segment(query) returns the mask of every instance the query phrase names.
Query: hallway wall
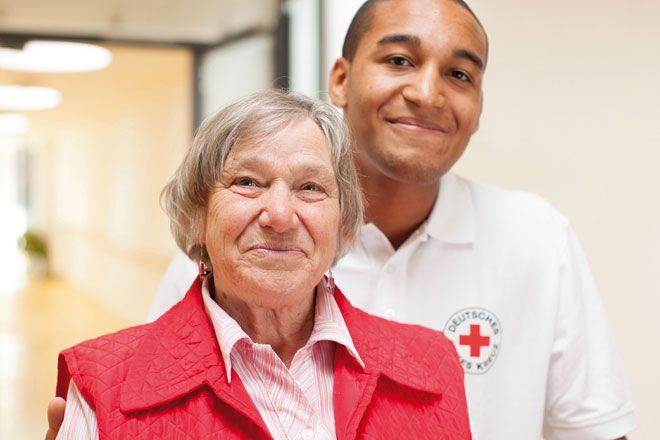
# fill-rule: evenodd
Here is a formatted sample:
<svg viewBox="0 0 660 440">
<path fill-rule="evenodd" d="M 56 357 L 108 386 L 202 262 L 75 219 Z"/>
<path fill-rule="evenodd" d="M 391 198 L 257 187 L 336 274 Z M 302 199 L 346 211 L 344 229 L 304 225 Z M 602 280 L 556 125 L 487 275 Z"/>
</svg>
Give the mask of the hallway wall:
<svg viewBox="0 0 660 440">
<path fill-rule="evenodd" d="M 44 232 L 49 240 L 52 271 L 94 296 L 112 311 L 132 322 L 143 322 L 149 304 L 174 249 L 166 216 L 159 206 L 159 193 L 180 160 L 192 134 L 192 55 L 188 49 L 112 45 L 113 63 L 107 70 L 82 74 L 31 74 L 2 72 L 0 80 L 50 86 L 59 90 L 63 96 L 62 106 L 53 110 L 29 112 L 33 134 L 30 143 L 35 161 L 33 170 L 34 226 Z"/>
</svg>

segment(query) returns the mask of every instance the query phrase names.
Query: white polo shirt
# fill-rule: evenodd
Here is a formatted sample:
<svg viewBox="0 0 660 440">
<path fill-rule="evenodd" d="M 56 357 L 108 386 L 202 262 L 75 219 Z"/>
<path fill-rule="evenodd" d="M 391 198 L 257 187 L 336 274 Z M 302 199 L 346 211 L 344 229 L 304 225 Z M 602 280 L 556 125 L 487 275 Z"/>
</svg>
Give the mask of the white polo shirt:
<svg viewBox="0 0 660 440">
<path fill-rule="evenodd" d="M 371 313 L 404 322 L 420 324 L 443 331 L 455 344 L 466 373 L 466 390 L 473 434 L 480 439 L 495 440 L 525 439 L 610 440 L 626 435 L 634 429 L 633 406 L 606 316 L 589 268 L 573 232 L 565 218 L 541 198 L 527 193 L 507 191 L 473 183 L 449 173 L 442 178 L 438 199 L 428 220 L 395 252 L 385 235 L 372 224 L 363 226 L 358 243 L 332 270 L 336 283 L 355 305 Z M 157 316 L 182 297 L 197 269 L 183 256 L 177 256 L 170 267 L 152 306 L 151 318 Z"/>
</svg>

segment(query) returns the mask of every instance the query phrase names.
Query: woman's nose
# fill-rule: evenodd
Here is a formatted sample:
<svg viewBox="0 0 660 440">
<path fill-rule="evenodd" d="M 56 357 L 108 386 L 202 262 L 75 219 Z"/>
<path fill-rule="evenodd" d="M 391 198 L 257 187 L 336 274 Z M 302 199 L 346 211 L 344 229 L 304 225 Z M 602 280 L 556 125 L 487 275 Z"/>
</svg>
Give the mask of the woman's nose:
<svg viewBox="0 0 660 440">
<path fill-rule="evenodd" d="M 263 204 L 261 212 L 258 219 L 260 226 L 270 228 L 276 232 L 285 232 L 294 228 L 297 224 L 297 218 L 292 199 L 293 195 L 290 189 L 283 184 L 273 184 L 262 196 Z"/>
</svg>

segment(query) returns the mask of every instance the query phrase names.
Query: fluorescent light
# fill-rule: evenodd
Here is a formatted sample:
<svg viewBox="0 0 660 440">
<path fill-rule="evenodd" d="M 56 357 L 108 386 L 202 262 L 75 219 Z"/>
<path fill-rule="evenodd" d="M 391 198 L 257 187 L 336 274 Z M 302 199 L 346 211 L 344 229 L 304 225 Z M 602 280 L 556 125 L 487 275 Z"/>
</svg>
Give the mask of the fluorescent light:
<svg viewBox="0 0 660 440">
<path fill-rule="evenodd" d="M 5 110 L 33 110 L 48 109 L 56 107 L 61 103 L 61 96 L 60 92 L 52 88 L 40 87 L 30 87 L 11 85 L 0 85 L 0 109 Z"/>
<path fill-rule="evenodd" d="M 0 114 L 0 133 L 23 133 L 27 131 L 29 126 L 29 122 L 28 118 L 24 115 L 18 114 Z"/>
<path fill-rule="evenodd" d="M 69 42 L 36 40 L 27 42 L 21 50 L 6 48 L 0 48 L 0 68 L 22 71 L 59 73 L 70 72 L 85 72 L 103 69 L 111 63 L 112 57 L 110 51 L 102 47 L 90 44 Z"/>
</svg>

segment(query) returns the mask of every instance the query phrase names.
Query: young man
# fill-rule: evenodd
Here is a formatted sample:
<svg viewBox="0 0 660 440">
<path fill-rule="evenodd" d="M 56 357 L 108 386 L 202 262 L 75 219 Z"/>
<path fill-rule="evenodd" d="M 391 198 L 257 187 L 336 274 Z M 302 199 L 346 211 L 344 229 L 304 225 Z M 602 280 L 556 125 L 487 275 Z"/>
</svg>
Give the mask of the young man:
<svg viewBox="0 0 660 440">
<path fill-rule="evenodd" d="M 442 330 L 454 342 L 465 370 L 466 391 L 474 436 L 483 439 L 616 439 L 634 430 L 632 405 L 606 317 L 585 258 L 567 221 L 544 201 L 533 195 L 496 189 L 469 182 L 449 172 L 478 128 L 483 99 L 482 82 L 488 55 L 488 42 L 484 29 L 465 3 L 459 0 L 370 0 L 358 11 L 347 33 L 342 55 L 330 72 L 330 95 L 334 104 L 342 108 L 355 138 L 355 154 L 367 203 L 367 222 L 354 249 L 332 269 L 337 284 L 358 307 L 390 319 L 419 324 Z M 178 256 L 167 274 L 151 312 L 154 318 L 182 296 L 197 271 Z"/>
</svg>

